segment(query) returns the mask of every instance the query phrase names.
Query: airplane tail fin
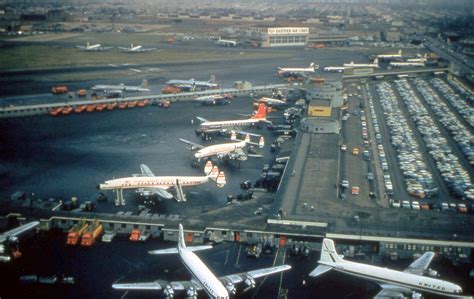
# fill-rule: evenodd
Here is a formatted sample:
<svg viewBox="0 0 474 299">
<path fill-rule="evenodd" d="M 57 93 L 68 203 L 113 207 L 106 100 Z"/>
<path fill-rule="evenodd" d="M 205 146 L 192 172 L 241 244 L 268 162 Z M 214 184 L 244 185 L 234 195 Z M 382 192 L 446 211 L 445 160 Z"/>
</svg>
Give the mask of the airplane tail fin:
<svg viewBox="0 0 474 299">
<path fill-rule="evenodd" d="M 261 119 L 266 120 L 266 105 L 264 103 L 260 103 L 256 114 L 251 118 L 256 119 Z"/>
<path fill-rule="evenodd" d="M 144 79 L 141 84 L 140 87 L 143 88 L 147 88 L 148 87 L 148 83 L 146 79 Z M 133 44 L 132 45 L 133 47 Z"/>
<path fill-rule="evenodd" d="M 183 228 L 182 224 L 180 222 L 179 226 L 178 239 L 178 250 L 186 248 L 186 244 L 185 244 Z"/>
<path fill-rule="evenodd" d="M 321 262 L 332 263 L 336 263 L 343 262 L 343 259 L 337 254 L 333 240 L 326 238 L 323 240 L 320 259 L 319 261 Z"/>
</svg>

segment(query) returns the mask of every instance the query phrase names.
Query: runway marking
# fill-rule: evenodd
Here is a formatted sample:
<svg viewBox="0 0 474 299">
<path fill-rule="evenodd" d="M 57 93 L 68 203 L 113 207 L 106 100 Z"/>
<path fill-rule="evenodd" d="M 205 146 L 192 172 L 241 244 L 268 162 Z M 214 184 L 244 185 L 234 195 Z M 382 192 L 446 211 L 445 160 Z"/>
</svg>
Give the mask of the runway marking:
<svg viewBox="0 0 474 299">
<path fill-rule="evenodd" d="M 227 264 L 230 252 L 230 250 L 226 250 L 226 256 L 224 261 L 224 265 L 226 265 Z"/>
<path fill-rule="evenodd" d="M 259 285 L 255 290 L 253 293 L 251 298 L 255 298 L 255 297 L 259 291 L 259 290 L 261 287 L 265 282 L 268 276 L 267 274 L 263 279 L 261 283 Z M 279 248 L 276 253 L 275 256 L 272 266 L 273 268 L 276 264 L 278 255 L 279 255 L 280 249 L 281 248 Z M 279 291 L 280 293 L 280 288 Z"/>
<path fill-rule="evenodd" d="M 129 291 L 127 290 L 121 297 L 121 299 L 125 298 Z"/>
<path fill-rule="evenodd" d="M 242 246 L 242 244 L 240 244 L 239 247 L 239 249 L 236 262 L 234 266 L 234 267 L 238 268 L 241 266 L 237 263 L 239 263 L 241 250 Z"/>
</svg>

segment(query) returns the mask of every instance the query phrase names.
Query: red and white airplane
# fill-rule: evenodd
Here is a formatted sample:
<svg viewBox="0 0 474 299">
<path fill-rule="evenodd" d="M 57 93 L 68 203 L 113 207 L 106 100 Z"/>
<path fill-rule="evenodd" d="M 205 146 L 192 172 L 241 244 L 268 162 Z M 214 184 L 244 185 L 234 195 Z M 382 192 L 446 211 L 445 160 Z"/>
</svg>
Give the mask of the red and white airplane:
<svg viewBox="0 0 474 299">
<path fill-rule="evenodd" d="M 99 185 L 99 189 L 104 190 L 141 189 L 152 189 L 159 195 L 167 199 L 172 199 L 174 196 L 166 190 L 174 188 L 176 192 L 176 196 L 177 202 L 186 201 L 186 197 L 181 187 L 201 185 L 213 180 L 218 188 L 222 188 L 226 183 L 225 175 L 223 171 L 219 172 L 218 167 L 212 165 L 211 161 L 208 161 L 204 167 L 205 176 L 155 176 L 149 169 L 149 168 L 142 164 L 141 168 L 142 172 L 142 176 L 135 176 L 109 180 Z"/>
<path fill-rule="evenodd" d="M 199 134 L 209 132 L 236 130 L 241 128 L 259 124 L 261 122 L 265 122 L 272 123 L 266 119 L 266 107 L 264 103 L 260 103 L 257 111 L 254 115 L 247 119 L 239 120 L 212 121 L 209 121 L 200 117 L 196 117 L 201 123 L 199 127 L 196 131 Z"/>
<path fill-rule="evenodd" d="M 250 141 L 250 136 L 251 135 L 247 134 L 244 140 L 238 140 L 236 136 L 236 132 L 232 132 L 231 138 L 234 142 L 218 144 L 208 146 L 204 146 L 181 138 L 179 140 L 185 143 L 190 145 L 190 150 L 198 150 L 194 155 L 196 159 L 201 160 L 199 159 L 215 156 L 220 159 L 225 159 L 225 158 L 242 161 L 246 161 L 248 157 L 262 157 L 262 155 L 257 155 L 245 153 L 242 149 L 248 145 L 248 144 L 257 145 L 261 148 L 265 147 L 264 146 L 264 137 L 260 136 L 259 142 L 255 143 Z"/>
</svg>

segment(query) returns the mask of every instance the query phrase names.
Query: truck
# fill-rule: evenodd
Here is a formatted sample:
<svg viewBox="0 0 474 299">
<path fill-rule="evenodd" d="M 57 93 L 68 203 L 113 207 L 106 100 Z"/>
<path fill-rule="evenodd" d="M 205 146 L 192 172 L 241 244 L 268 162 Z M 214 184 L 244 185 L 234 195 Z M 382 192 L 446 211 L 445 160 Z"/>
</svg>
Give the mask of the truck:
<svg viewBox="0 0 474 299">
<path fill-rule="evenodd" d="M 68 92 L 68 87 L 64 85 L 60 85 L 56 86 L 53 86 L 51 90 L 53 94 L 63 94 Z"/>
<path fill-rule="evenodd" d="M 87 229 L 89 225 L 86 221 L 82 220 L 81 220 L 70 229 L 68 233 L 67 240 L 67 244 L 70 245 L 77 245 L 80 239 L 84 233 Z"/>
<path fill-rule="evenodd" d="M 82 246 L 92 246 L 101 234 L 102 234 L 103 230 L 103 226 L 97 219 L 95 220 L 94 220 L 93 224 L 88 227 L 88 228 L 82 236 L 81 243 Z"/>
</svg>

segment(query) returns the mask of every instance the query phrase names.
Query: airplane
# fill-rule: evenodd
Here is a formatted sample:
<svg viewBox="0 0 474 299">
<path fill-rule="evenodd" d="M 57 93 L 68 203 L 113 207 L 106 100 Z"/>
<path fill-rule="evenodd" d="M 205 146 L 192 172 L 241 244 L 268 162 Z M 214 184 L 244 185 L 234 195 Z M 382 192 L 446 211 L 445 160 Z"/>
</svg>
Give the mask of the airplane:
<svg viewBox="0 0 474 299">
<path fill-rule="evenodd" d="M 229 47 L 233 47 L 237 46 L 238 42 L 233 40 L 226 40 L 222 39 L 219 37 L 218 41 L 216 41 L 217 44 L 222 46 Z"/>
<path fill-rule="evenodd" d="M 319 265 L 308 275 L 312 277 L 317 277 L 333 269 L 340 272 L 359 277 L 375 281 L 381 285 L 382 289 L 374 298 L 404 298 L 404 294 L 411 295 L 414 299 L 417 291 L 431 293 L 448 297 L 467 298 L 461 296 L 462 288 L 455 284 L 436 278 L 424 276 L 422 275 L 427 272 L 432 276 L 437 276 L 437 271 L 427 269 L 434 256 L 434 252 L 427 252 L 412 263 L 403 271 L 398 271 L 390 269 L 359 263 L 344 260 L 343 257 L 337 254 L 333 240 L 326 238 L 323 241 Z M 422 295 L 418 294 L 417 299 Z"/>
<path fill-rule="evenodd" d="M 378 60 L 379 59 L 383 59 L 381 60 L 387 59 L 402 58 L 402 50 L 399 50 L 398 53 L 392 54 L 381 54 L 377 55 Z"/>
<path fill-rule="evenodd" d="M 105 51 L 111 49 L 113 49 L 113 47 L 104 47 L 100 45 L 102 44 L 98 44 L 90 45 L 90 44 L 88 41 L 85 46 L 76 45 L 76 47 L 82 50 L 87 51 Z"/>
<path fill-rule="evenodd" d="M 297 77 L 306 75 L 308 73 L 314 73 L 318 68 L 319 70 L 319 65 L 314 65 L 316 64 L 312 63 L 306 68 L 286 68 L 278 67 L 278 68 L 277 72 L 279 76 L 290 77 Z"/>
<path fill-rule="evenodd" d="M 257 111 L 255 115 L 247 119 L 239 120 L 214 121 L 209 121 L 200 117 L 196 117 L 201 123 L 198 129 L 196 129 L 196 133 L 199 134 L 208 132 L 227 131 L 227 129 L 236 129 L 241 127 L 255 125 L 261 122 L 266 122 L 271 123 L 266 118 L 266 107 L 264 103 L 260 103 Z"/>
<path fill-rule="evenodd" d="M 413 66 L 416 67 L 424 67 L 425 65 L 425 63 L 423 62 L 409 61 L 401 62 L 392 62 L 394 61 L 390 62 L 390 66 L 395 67 Z"/>
<path fill-rule="evenodd" d="M 250 137 L 247 133 L 245 140 L 237 140 L 236 136 L 236 132 L 233 132 L 231 138 L 235 142 L 228 143 L 216 144 L 208 146 L 204 146 L 181 138 L 179 140 L 191 146 L 189 149 L 193 151 L 198 150 L 194 155 L 198 161 L 203 158 L 207 158 L 212 156 L 216 156 L 220 159 L 228 158 L 233 160 L 246 161 L 248 157 L 262 157 L 262 155 L 246 154 L 242 149 L 249 144 L 256 145 L 263 149 L 264 145 L 264 137 L 260 135 L 259 143 L 255 143 L 250 141 Z"/>
<path fill-rule="evenodd" d="M 193 87 L 205 88 L 214 89 L 220 87 L 215 82 L 215 77 L 213 74 L 208 81 L 197 81 L 193 78 L 188 80 L 169 80 L 164 84 L 180 87 L 195 88 Z"/>
<path fill-rule="evenodd" d="M 147 87 L 148 83 L 147 80 L 143 80 L 141 84 L 142 85 L 136 86 L 124 85 L 123 83 L 117 84 L 119 85 L 94 85 L 91 89 L 95 91 L 103 91 L 108 93 L 112 93 L 116 92 L 120 93 L 125 92 L 146 92 L 151 90 Z"/>
<path fill-rule="evenodd" d="M 106 181 L 98 186 L 100 190 L 140 189 L 141 188 L 145 188 L 148 190 L 154 190 L 155 193 L 166 199 L 174 198 L 175 196 L 167 191 L 170 188 L 174 188 L 176 192 L 176 200 L 179 202 L 186 201 L 186 197 L 181 187 L 191 186 L 195 186 L 206 183 L 210 181 L 215 181 L 217 187 L 222 188 L 226 183 L 225 175 L 224 172 L 219 172 L 218 167 L 212 165 L 211 161 L 208 161 L 205 166 L 204 170 L 205 176 L 155 176 L 146 165 L 141 165 L 142 176 L 135 176 L 116 179 Z"/>
<path fill-rule="evenodd" d="M 226 104 L 230 103 L 230 99 L 234 98 L 233 97 L 233 96 L 228 94 L 224 94 L 222 95 L 211 95 L 198 97 L 194 99 L 194 100 L 203 104 L 211 105 L 222 104 Z"/>
<path fill-rule="evenodd" d="M 359 68 L 379 68 L 378 59 L 377 57 L 373 62 L 372 64 L 357 64 L 352 61 L 349 63 L 344 63 L 343 65 L 344 67 Z"/>
<path fill-rule="evenodd" d="M 341 73 L 342 72 L 349 67 L 345 67 L 343 66 L 339 67 L 327 66 L 329 67 L 324 67 L 323 71 L 328 72 L 337 72 Z"/>
<path fill-rule="evenodd" d="M 13 246 L 17 246 L 18 242 L 18 238 L 17 236 L 25 232 L 34 228 L 40 224 L 39 220 L 30 222 L 0 234 L 0 262 L 9 262 L 11 259 L 11 257 L 7 251 Z M 7 253 L 9 255 L 3 255 Z"/>
<path fill-rule="evenodd" d="M 156 255 L 178 254 L 185 267 L 192 274 L 192 279 L 188 281 L 177 281 L 173 282 L 158 280 L 151 282 L 121 283 L 114 283 L 111 288 L 122 290 L 147 290 L 162 291 L 167 298 L 173 298 L 177 292 L 185 293 L 187 298 L 197 298 L 199 292 L 205 291 L 209 298 L 220 299 L 229 299 L 229 293 L 234 295 L 236 291 L 235 285 L 243 282 L 246 287 L 244 291 L 256 287 L 255 279 L 289 270 L 292 268 L 288 265 L 283 265 L 255 270 L 241 273 L 217 277 L 207 266 L 207 265 L 193 252 L 213 248 L 209 245 L 193 246 L 186 246 L 184 238 L 183 228 L 182 224 L 179 224 L 178 242 L 177 248 L 149 251 L 149 254 Z"/>
<path fill-rule="evenodd" d="M 277 107 L 287 106 L 288 104 L 289 103 L 285 100 L 273 98 L 267 97 L 263 97 L 255 101 L 258 103 L 265 103 L 266 106 Z"/>
<path fill-rule="evenodd" d="M 143 48 L 142 45 L 134 46 L 133 42 L 130 46 L 131 47 L 117 47 L 120 49 L 125 51 L 126 52 L 135 53 L 142 52 L 153 51 L 158 49 L 156 48 Z"/>
</svg>

